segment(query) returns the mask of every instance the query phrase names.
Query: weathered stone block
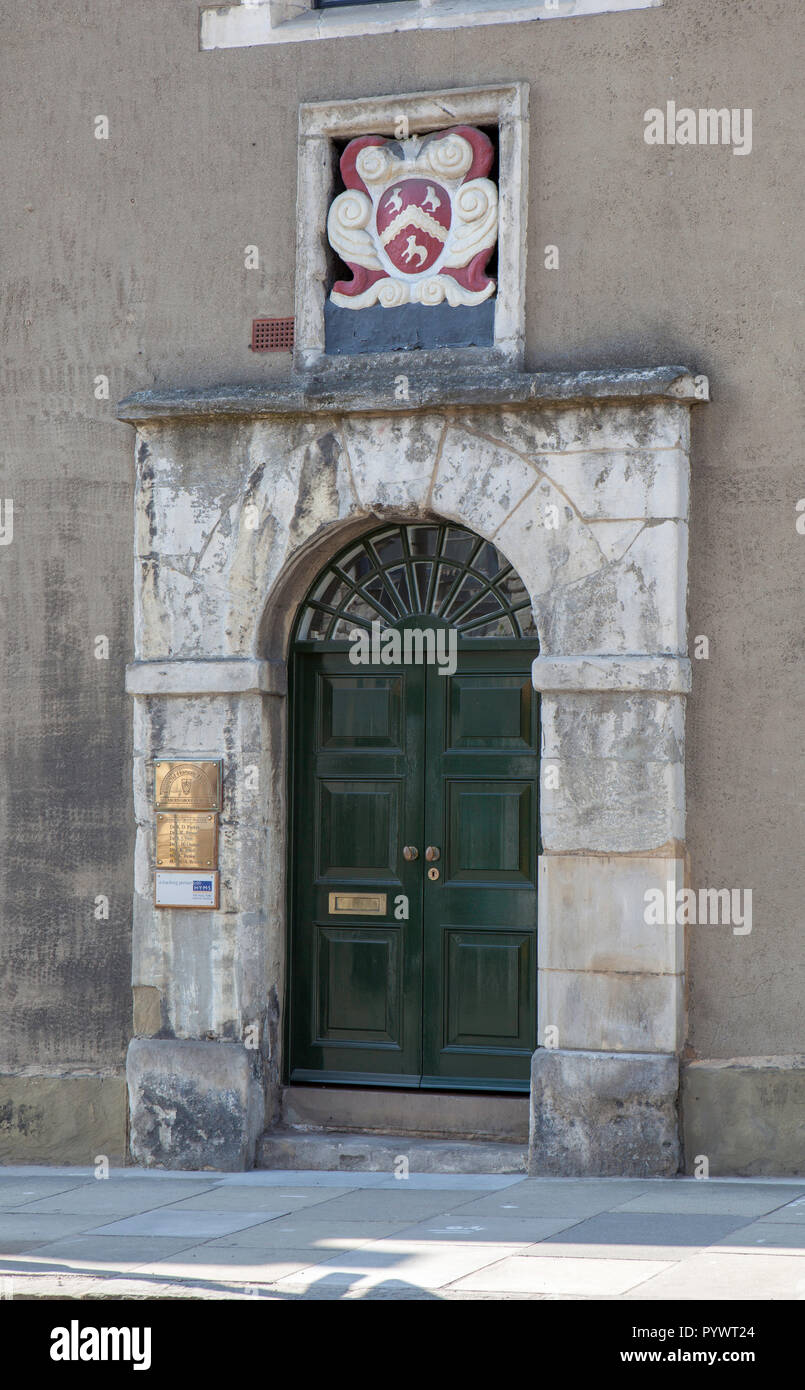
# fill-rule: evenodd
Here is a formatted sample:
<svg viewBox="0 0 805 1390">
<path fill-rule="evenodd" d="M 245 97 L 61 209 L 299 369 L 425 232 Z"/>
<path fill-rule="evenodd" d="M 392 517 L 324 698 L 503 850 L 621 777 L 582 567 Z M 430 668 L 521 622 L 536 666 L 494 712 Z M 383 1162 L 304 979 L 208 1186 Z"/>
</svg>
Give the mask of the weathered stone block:
<svg viewBox="0 0 805 1390">
<path fill-rule="evenodd" d="M 691 662 L 686 656 L 620 654 L 550 655 L 542 653 L 532 663 L 532 677 L 535 689 L 564 696 L 579 693 L 593 694 L 609 692 L 664 695 L 689 694 L 692 682 Z"/>
<path fill-rule="evenodd" d="M 487 535 L 493 534 L 538 479 L 532 466 L 506 447 L 451 427 L 446 431 L 433 487 L 433 504 L 440 513 L 453 517 Z"/>
<path fill-rule="evenodd" d="M 344 434 L 355 487 L 360 504 L 367 509 L 404 509 L 425 504 L 433 477 L 439 444 L 445 429 L 444 419 L 437 415 L 416 414 L 408 416 L 352 417 L 344 422 Z M 390 395 L 394 389 L 390 382 Z"/>
<path fill-rule="evenodd" d="M 560 694 L 546 693 L 541 696 L 542 759 L 571 760 L 575 758 L 613 759 L 634 762 L 652 762 L 682 764 L 684 760 L 685 704 L 683 697 L 677 695 L 629 694 L 622 692 L 566 692 Z"/>
<path fill-rule="evenodd" d="M 538 977 L 538 1015 L 541 1029 L 557 1029 L 557 1042 L 565 1048 L 611 1052 L 667 1053 L 680 1050 L 684 1040 L 684 979 L 682 975 L 658 975 L 642 973 L 546 970 L 540 969 Z"/>
<path fill-rule="evenodd" d="M 150 985 L 136 985 L 132 987 L 133 1001 L 133 1028 L 135 1036 L 153 1036 L 159 1033 L 163 1027 L 162 1006 L 161 994 L 159 989 Z"/>
<path fill-rule="evenodd" d="M 255 691 L 241 694 L 182 695 L 178 698 L 173 694 L 140 696 L 134 700 L 134 753 L 152 759 L 174 749 L 187 756 L 220 755 L 225 748 L 239 753 L 259 751 L 263 740 L 264 702 L 262 692 Z M 245 667 L 255 667 L 257 663 L 244 663 Z M 167 669 L 175 669 L 175 664 L 169 663 Z M 192 663 L 197 669 L 203 663 Z M 239 663 L 230 663 L 235 669 Z M 153 797 L 153 784 L 149 790 Z"/>
<path fill-rule="evenodd" d="M 541 454 L 559 454 L 582 451 L 622 452 L 680 448 L 687 452 L 689 445 L 689 407 L 666 401 L 634 405 L 614 403 L 603 405 L 597 403 L 569 406 L 563 409 L 554 406 L 534 412 L 502 408 L 491 421 L 488 412 L 467 409 L 460 417 L 470 429 L 482 429 L 535 460 Z"/>
<path fill-rule="evenodd" d="M 258 1054 L 236 1044 L 189 1041 L 134 1039 L 129 1046 L 127 1061 L 131 1122 L 131 1152 L 135 1161 L 149 1167 L 238 1171 L 253 1167 L 256 1142 L 264 1122 L 264 1097 L 256 1066 Z"/>
<path fill-rule="evenodd" d="M 682 859 L 629 856 L 542 855 L 539 862 L 539 922 L 538 961 L 540 969 L 610 973 L 644 973 L 675 976 L 684 970 L 684 928 L 672 923 L 648 926 L 644 919 L 646 890 L 659 889 L 665 897 L 667 883 L 672 883 L 674 892 L 683 886 L 684 866 Z"/>
<path fill-rule="evenodd" d="M 688 457 L 681 449 L 663 450 L 618 450 L 575 453 L 562 456 L 537 454 L 535 463 L 567 496 L 585 520 L 688 518 Z"/>
<path fill-rule="evenodd" d="M 529 1150 L 529 1173 L 533 1176 L 671 1176 L 677 1172 L 680 1158 L 677 1123 L 678 1067 L 677 1057 L 539 1049 L 532 1060 L 531 1131 Z"/>
<path fill-rule="evenodd" d="M 561 591 L 560 596 L 554 591 L 534 601 L 544 651 L 554 653 L 590 653 L 619 654 L 684 653 L 686 644 L 687 523 L 668 520 L 646 524 L 623 556 Z"/>
<path fill-rule="evenodd" d="M 281 975 L 282 955 L 278 951 L 277 933 L 267 933 L 263 913 L 218 913 L 194 911 L 191 915 L 178 910 L 154 910 L 152 898 L 137 894 L 134 899 L 132 955 L 132 973 L 135 985 L 156 988 L 161 996 L 161 1028 L 180 1038 L 196 1038 L 210 1032 L 219 1037 L 240 1039 L 244 1028 L 260 1019 L 265 1007 L 266 958 L 269 953 L 273 969 Z"/>
<path fill-rule="evenodd" d="M 208 496 L 203 503 L 197 491 L 189 491 L 177 484 L 154 484 L 144 489 L 142 500 L 148 502 L 148 512 L 140 508 L 137 532 L 137 554 L 144 556 L 159 554 L 168 561 L 181 565 L 188 558 L 193 563 L 221 523 L 223 494 L 219 486 L 216 494 Z M 227 517 L 226 530 L 232 519 Z"/>
<path fill-rule="evenodd" d="M 168 1022 L 172 1032 L 181 1038 L 198 1038 L 210 1033 L 220 1036 L 241 1038 L 240 1002 L 238 998 L 235 968 L 238 938 L 238 915 L 197 911 L 190 913 L 176 910 L 158 912 L 157 930 L 162 944 L 161 974 Z"/>
<path fill-rule="evenodd" d="M 644 851 L 659 848 L 671 840 L 683 840 L 685 835 L 684 764 L 645 761 L 575 757 L 555 762 L 556 776 L 548 776 L 549 759 L 542 765 L 541 832 L 544 848 L 553 852 L 585 850 L 604 852 Z"/>
<path fill-rule="evenodd" d="M 533 600 L 552 589 L 561 590 L 600 570 L 607 561 L 590 527 L 581 521 L 562 493 L 546 479 L 538 477 L 534 487 L 501 524 L 495 536 L 495 542 L 518 571 Z"/>
<path fill-rule="evenodd" d="M 126 1085 L 123 1076 L 39 1075 L 7 1075 L 0 1078 L 0 1164 L 92 1165 L 101 1154 L 116 1166 L 125 1163 L 127 1155 L 127 1122 Z"/>
<path fill-rule="evenodd" d="M 704 1156 L 708 1160 L 710 1176 L 728 1175 L 789 1177 L 805 1175 L 805 1056 L 777 1056 L 761 1058 L 700 1060 L 685 1065 L 682 1074 L 682 1114 L 686 1172 L 694 1173 L 697 1157 Z"/>
<path fill-rule="evenodd" d="M 138 659 L 147 660 L 160 659 L 168 653 L 180 658 L 194 656 L 202 649 L 209 655 L 222 656 L 230 654 L 230 644 L 226 629 L 226 617 L 219 594 L 210 588 L 204 589 L 195 579 L 160 559 L 136 562 L 138 595 L 135 628 L 137 638 L 135 654 Z"/>
</svg>

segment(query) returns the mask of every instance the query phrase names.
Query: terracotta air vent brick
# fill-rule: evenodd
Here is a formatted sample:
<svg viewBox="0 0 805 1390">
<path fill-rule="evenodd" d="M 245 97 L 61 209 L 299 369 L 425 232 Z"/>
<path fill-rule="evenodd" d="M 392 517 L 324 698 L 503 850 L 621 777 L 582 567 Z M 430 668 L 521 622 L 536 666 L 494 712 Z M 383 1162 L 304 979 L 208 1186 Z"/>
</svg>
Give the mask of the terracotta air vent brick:
<svg viewBox="0 0 805 1390">
<path fill-rule="evenodd" d="M 294 335 L 294 317 L 267 317 L 257 318 L 252 321 L 252 334 L 250 349 L 256 352 L 290 351 L 293 347 Z"/>
</svg>

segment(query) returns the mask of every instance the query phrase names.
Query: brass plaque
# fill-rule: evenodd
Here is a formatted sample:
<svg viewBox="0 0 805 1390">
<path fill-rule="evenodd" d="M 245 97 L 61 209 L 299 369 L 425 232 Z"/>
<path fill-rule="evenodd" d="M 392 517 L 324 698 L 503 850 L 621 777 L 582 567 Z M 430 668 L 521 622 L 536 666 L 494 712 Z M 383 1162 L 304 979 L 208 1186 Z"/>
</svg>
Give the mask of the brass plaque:
<svg viewBox="0 0 805 1390">
<path fill-rule="evenodd" d="M 330 893 L 328 911 L 330 915 L 346 914 L 351 915 L 386 915 L 387 894 L 383 893 Z"/>
<path fill-rule="evenodd" d="M 157 761 L 155 768 L 155 805 L 158 810 L 216 811 L 221 809 L 221 760 L 189 759 Z"/>
<path fill-rule="evenodd" d="M 184 812 L 163 812 L 157 814 L 157 864 L 158 868 L 191 869 L 213 868 L 217 865 L 218 843 L 218 822 L 216 813 Z"/>
</svg>

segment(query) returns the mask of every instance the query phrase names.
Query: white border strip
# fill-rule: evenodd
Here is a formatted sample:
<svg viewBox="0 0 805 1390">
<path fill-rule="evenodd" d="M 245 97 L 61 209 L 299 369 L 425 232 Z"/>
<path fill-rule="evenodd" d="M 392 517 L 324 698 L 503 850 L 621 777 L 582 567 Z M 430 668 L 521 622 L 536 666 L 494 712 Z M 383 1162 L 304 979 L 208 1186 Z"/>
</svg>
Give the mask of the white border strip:
<svg viewBox="0 0 805 1390">
<path fill-rule="evenodd" d="M 407 0 L 323 10 L 314 9 L 310 0 L 248 0 L 225 6 L 202 6 L 200 13 L 200 49 L 205 51 L 311 40 L 374 36 L 414 30 L 439 30 L 597 15 L 660 7 L 665 0 L 553 0 L 509 0 L 504 5 L 498 0 Z"/>
</svg>

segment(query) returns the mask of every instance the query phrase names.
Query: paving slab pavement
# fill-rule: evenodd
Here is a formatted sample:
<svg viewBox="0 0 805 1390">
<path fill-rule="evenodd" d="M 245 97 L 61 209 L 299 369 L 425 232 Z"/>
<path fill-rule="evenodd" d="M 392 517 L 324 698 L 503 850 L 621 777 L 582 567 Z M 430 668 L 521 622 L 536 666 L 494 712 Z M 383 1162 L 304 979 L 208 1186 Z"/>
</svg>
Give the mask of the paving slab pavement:
<svg viewBox="0 0 805 1390">
<path fill-rule="evenodd" d="M 386 1173 L 272 1171 L 232 1174 L 111 1169 L 108 1178 L 96 1178 L 93 1169 L 0 1168 L 0 1296 L 5 1298 L 160 1299 L 351 1299 L 772 1300 L 805 1300 L 805 1179 L 571 1179 L 489 1175 L 413 1174 L 403 1180 Z"/>
</svg>

